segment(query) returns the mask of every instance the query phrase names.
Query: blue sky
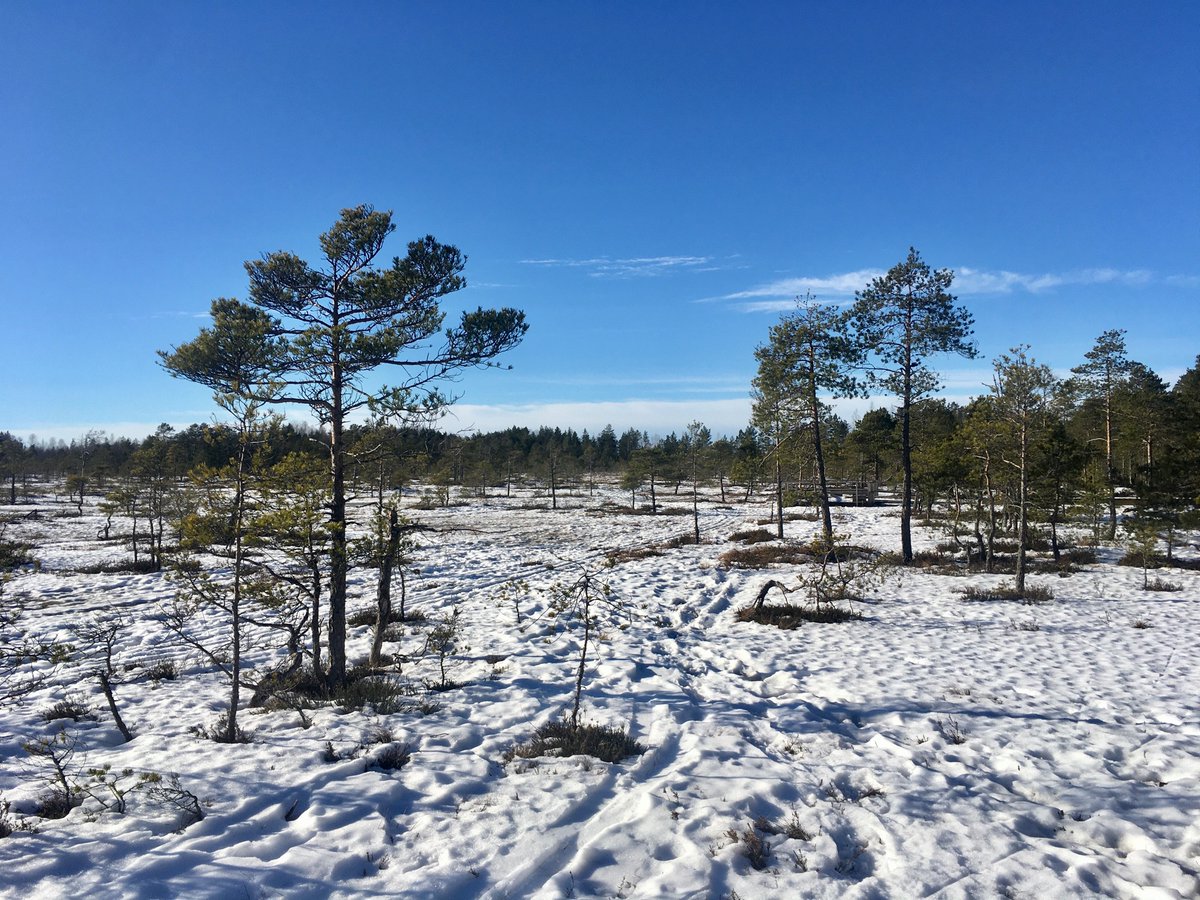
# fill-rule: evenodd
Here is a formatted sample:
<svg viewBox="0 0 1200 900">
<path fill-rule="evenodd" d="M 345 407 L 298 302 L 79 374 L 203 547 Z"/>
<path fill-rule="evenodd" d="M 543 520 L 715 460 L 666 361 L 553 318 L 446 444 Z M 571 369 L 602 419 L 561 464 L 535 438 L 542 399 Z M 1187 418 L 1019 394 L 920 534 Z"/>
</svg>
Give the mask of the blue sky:
<svg viewBox="0 0 1200 900">
<path fill-rule="evenodd" d="M 206 391 L 168 377 L 154 353 L 194 337 L 213 297 L 245 295 L 243 260 L 284 248 L 316 260 L 316 238 L 344 207 L 364 202 L 395 211 L 394 253 L 426 232 L 465 251 L 469 285 L 449 307 L 514 305 L 528 312 L 529 336 L 508 358 L 514 369 L 465 377 L 453 427 L 518 424 L 679 430 L 696 417 L 730 433 L 746 422 L 754 348 L 797 293 L 838 303 L 916 246 L 931 265 L 956 269 L 956 292 L 976 317 L 980 360 L 940 359 L 950 396 L 979 394 L 992 357 L 1019 342 L 1060 371 L 1075 365 L 1103 329 L 1125 327 L 1130 354 L 1173 381 L 1200 351 L 1200 6 L 1195 3 L 446 3 L 0 3 L 0 102 L 6 130 L 0 145 L 1 430 L 66 438 L 92 427 L 133 434 L 213 417 Z"/>
</svg>

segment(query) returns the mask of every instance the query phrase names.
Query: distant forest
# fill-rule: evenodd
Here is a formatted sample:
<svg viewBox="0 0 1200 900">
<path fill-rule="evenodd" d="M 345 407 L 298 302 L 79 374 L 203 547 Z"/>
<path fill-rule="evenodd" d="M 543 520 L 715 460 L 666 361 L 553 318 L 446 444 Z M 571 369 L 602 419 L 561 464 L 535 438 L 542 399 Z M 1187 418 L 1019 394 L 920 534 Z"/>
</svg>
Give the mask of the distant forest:
<svg viewBox="0 0 1200 900">
<path fill-rule="evenodd" d="M 579 491 L 597 479 L 623 483 L 635 503 L 650 503 L 651 490 L 671 495 L 690 485 L 695 461 L 701 482 L 730 499 L 773 486 L 778 461 L 787 505 L 810 500 L 815 477 L 812 443 L 800 428 L 781 441 L 768 437 L 766 430 L 750 424 L 735 435 L 713 436 L 702 426 L 663 436 L 607 426 L 596 434 L 547 427 L 462 435 L 430 428 L 347 427 L 351 480 L 363 494 L 411 490 L 411 485 L 438 486 L 480 497 L 504 491 L 515 482 Z M 1044 519 L 1055 505 L 1090 505 L 1102 517 L 1107 480 L 1106 445 L 1109 434 L 1116 485 L 1131 496 L 1153 498 L 1168 512 L 1192 507 L 1200 494 L 1200 357 L 1173 387 L 1140 363 L 1129 362 L 1110 396 L 1078 394 L 1079 386 L 1064 383 L 1058 412 L 1037 429 L 1031 449 L 1031 469 Z M 60 479 L 70 493 L 103 496 L 132 481 L 161 476 L 184 481 L 192 471 L 222 468 L 238 453 L 238 434 L 231 425 L 197 424 L 178 431 L 165 424 L 142 442 L 95 432 L 75 441 L 27 439 L 0 431 L 0 475 L 7 486 L 0 499 L 15 504 L 42 490 L 41 480 Z M 993 400 L 985 395 L 964 405 L 932 397 L 912 405 L 913 483 L 919 509 L 992 492 L 1000 508 L 1015 473 L 1003 462 L 1004 438 L 996 429 Z M 881 489 L 900 483 L 900 439 L 896 415 L 878 407 L 851 424 L 832 414 L 820 420 L 830 477 L 835 484 Z M 329 443 L 317 428 L 284 421 L 275 427 L 259 451 L 259 464 L 271 468 L 293 454 L 325 460 Z"/>
</svg>

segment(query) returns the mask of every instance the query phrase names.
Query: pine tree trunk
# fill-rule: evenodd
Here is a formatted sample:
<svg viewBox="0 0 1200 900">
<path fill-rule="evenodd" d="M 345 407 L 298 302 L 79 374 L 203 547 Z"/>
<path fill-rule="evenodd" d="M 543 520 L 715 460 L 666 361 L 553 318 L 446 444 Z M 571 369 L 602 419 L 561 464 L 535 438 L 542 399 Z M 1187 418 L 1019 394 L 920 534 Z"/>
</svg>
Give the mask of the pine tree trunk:
<svg viewBox="0 0 1200 900">
<path fill-rule="evenodd" d="M 911 529 L 912 499 L 912 469 L 910 427 L 910 391 L 909 372 L 905 370 L 905 394 L 901 414 L 902 463 L 903 477 L 901 520 L 902 561 L 904 565 L 910 565 L 913 560 Z"/>
<path fill-rule="evenodd" d="M 381 657 L 384 635 L 391 618 L 392 607 L 391 602 L 391 580 L 397 557 L 401 532 L 396 510 L 393 506 L 390 512 L 386 546 L 381 559 L 379 581 L 377 591 L 377 617 L 369 661 L 371 666 L 379 666 Z"/>
<path fill-rule="evenodd" d="M 1028 426 L 1023 420 L 1020 429 L 1019 486 L 1019 514 L 1016 569 L 1015 574 L 1015 589 L 1019 596 L 1024 596 L 1026 568 L 1026 545 L 1028 541 L 1028 515 L 1027 511 L 1028 489 L 1027 453 L 1028 449 Z"/>
<path fill-rule="evenodd" d="M 1105 397 L 1105 435 L 1106 457 L 1106 476 L 1109 489 L 1108 503 L 1109 517 L 1108 540 L 1113 541 L 1116 537 L 1117 522 L 1116 505 L 1116 485 L 1115 470 L 1113 465 L 1111 392 Z"/>
<path fill-rule="evenodd" d="M 781 456 L 781 444 L 776 446 L 776 503 L 777 535 L 778 539 L 782 540 L 784 536 L 783 507 L 782 467 Z"/>
<path fill-rule="evenodd" d="M 348 567 L 346 520 L 345 471 L 345 451 L 343 433 L 343 381 L 340 363 L 334 362 L 331 382 L 332 406 L 330 420 L 330 444 L 332 487 L 330 518 L 331 531 L 328 647 L 329 655 L 328 683 L 332 686 L 339 686 L 345 683 L 346 669 L 346 591 Z M 338 354 L 335 346 L 334 355 L 336 361 Z"/>
</svg>

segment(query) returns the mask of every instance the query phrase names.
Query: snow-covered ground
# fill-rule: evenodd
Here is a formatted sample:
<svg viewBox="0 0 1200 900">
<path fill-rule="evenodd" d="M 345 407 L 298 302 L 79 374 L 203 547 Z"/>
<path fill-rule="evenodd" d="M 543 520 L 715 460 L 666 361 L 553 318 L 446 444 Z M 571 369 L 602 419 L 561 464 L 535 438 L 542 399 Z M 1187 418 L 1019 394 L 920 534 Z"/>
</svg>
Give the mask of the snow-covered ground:
<svg viewBox="0 0 1200 900">
<path fill-rule="evenodd" d="M 411 711 L 389 714 L 323 708 L 307 712 L 242 710 L 253 743 L 220 745 L 188 732 L 215 719 L 228 697 L 228 682 L 158 624 L 174 589 L 164 575 L 71 573 L 125 552 L 95 539 L 99 521 L 47 500 L 41 517 L 10 526 L 7 536 L 34 539 L 42 569 L 18 573 L 5 595 L 25 599 L 24 632 L 78 642 L 70 626 L 120 611 L 130 620 L 115 646 L 117 703 L 135 739 L 123 744 L 95 679 L 96 653 L 79 652 L 27 699 L 0 707 L 0 788 L 13 820 L 29 815 L 48 786 L 45 771 L 20 745 L 56 734 L 62 723 L 39 714 L 67 696 L 89 705 L 97 719 L 66 723 L 77 740 L 76 776 L 92 767 L 172 775 L 202 801 L 206 818 L 176 833 L 177 818 L 135 791 L 125 815 L 102 811 L 95 801 L 0 840 L 0 894 L 15 897 L 742 897 L 1195 897 L 1200 889 L 1200 572 L 1172 569 L 1153 573 L 1183 587 L 1175 593 L 1143 592 L 1141 570 L 1114 566 L 1115 552 L 1069 576 L 1033 575 L 1056 596 L 1046 605 L 963 601 L 960 590 L 1009 580 L 997 575 L 893 574 L 859 606 L 863 620 L 783 631 L 734 619 L 769 577 L 789 583 L 794 568 L 726 569 L 718 563 L 732 533 L 767 516 L 766 506 L 703 504 L 703 540 L 600 570 L 623 608 L 605 626 L 588 668 L 583 707 L 588 721 L 627 726 L 648 751 L 612 765 L 584 757 L 505 761 L 505 751 L 569 708 L 581 632 L 549 609 L 550 589 L 600 565 L 607 551 L 656 545 L 691 529 L 690 516 L 633 516 L 600 509 L 600 494 L 554 512 L 503 497 L 409 515 L 426 524 L 407 600 L 428 616 L 386 649 L 416 657 L 433 622 L 458 608 L 464 637 L 448 675 L 464 687 L 414 696 Z M 899 545 L 896 510 L 838 509 L 836 528 L 856 544 L 892 549 Z M 411 761 L 396 771 L 371 766 L 388 739 L 411 748 Z M 407 661 L 396 677 L 416 686 L 437 676 L 435 658 Z M 354 572 L 351 608 L 372 604 L 374 574 Z M 153 681 L 145 670 L 162 659 L 177 662 L 179 678 Z M 519 627 L 505 585 L 529 584 Z M 365 659 L 371 629 L 351 629 L 352 659 Z M 747 832 L 766 842 L 760 869 L 751 864 Z M 788 524 L 788 537 L 808 539 L 817 526 L 801 519 Z M 918 547 L 933 547 L 943 536 L 918 531 Z M 275 659 L 264 649 L 250 654 L 253 665 Z"/>
</svg>

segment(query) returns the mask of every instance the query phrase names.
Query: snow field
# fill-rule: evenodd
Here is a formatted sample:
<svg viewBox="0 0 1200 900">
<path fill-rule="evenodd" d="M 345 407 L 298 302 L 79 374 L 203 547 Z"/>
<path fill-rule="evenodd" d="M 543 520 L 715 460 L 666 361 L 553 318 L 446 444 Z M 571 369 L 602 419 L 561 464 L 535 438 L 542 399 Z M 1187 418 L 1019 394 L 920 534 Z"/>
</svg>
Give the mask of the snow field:
<svg viewBox="0 0 1200 900">
<path fill-rule="evenodd" d="M 46 784 L 19 744 L 58 731 L 37 714 L 69 693 L 86 699 L 99 721 L 74 724 L 88 764 L 174 774 L 206 804 L 207 819 L 175 834 L 173 819 L 140 803 L 122 817 L 88 806 L 0 841 L 0 893 L 15 897 L 656 897 L 1190 897 L 1200 889 L 1200 719 L 1197 714 L 1200 574 L 1177 569 L 1159 573 L 1185 588 L 1176 594 L 1142 592 L 1140 571 L 1099 562 L 1072 576 L 1032 575 L 1056 593 L 1051 603 L 965 602 L 957 590 L 1007 580 L 999 576 L 893 575 L 858 606 L 864 620 L 783 631 L 734 619 L 768 577 L 788 581 L 791 567 L 728 571 L 717 563 L 728 534 L 766 516 L 766 507 L 706 503 L 700 512 L 704 542 L 620 563 L 603 574 L 625 606 L 591 654 L 583 701 L 586 719 L 629 727 L 648 752 L 613 765 L 583 757 L 503 762 L 505 750 L 569 707 L 579 636 L 548 613 L 547 588 L 615 549 L 653 545 L 690 530 L 691 516 L 629 516 L 580 507 L 553 512 L 502 499 L 409 514 L 438 531 L 422 532 L 408 604 L 435 619 L 458 606 L 466 644 L 449 673 L 465 687 L 427 695 L 436 711 L 383 714 L 316 709 L 306 729 L 295 711 L 242 712 L 254 743 L 220 746 L 187 733 L 217 717 L 227 697 L 227 681 L 173 640 L 152 617 L 174 590 L 162 575 L 80 575 L 65 571 L 122 555 L 95 540 L 96 520 L 46 516 L 21 527 L 36 532 L 42 572 L 19 574 L 8 590 L 25 598 L 28 631 L 67 639 L 71 623 L 119 608 L 133 621 L 116 648 L 119 664 L 139 663 L 115 681 L 118 703 L 136 738 L 123 746 L 84 658 L 70 662 L 26 702 L 0 708 L 0 790 L 18 813 L 29 811 Z M 899 543 L 894 509 L 841 509 L 835 526 L 856 544 L 892 549 Z M 325 762 L 325 744 L 349 752 L 381 727 L 412 748 L 412 760 L 396 772 L 368 768 L 373 745 L 349 759 Z M 515 579 L 530 582 L 521 626 L 497 592 Z M 756 819 L 767 847 L 763 869 L 752 867 L 744 837 Z M 356 571 L 350 608 L 371 605 L 375 575 Z M 139 673 L 163 658 L 180 664 L 179 679 L 154 683 Z M 416 652 L 426 628 L 410 622 L 403 643 L 386 649 Z M 365 658 L 371 629 L 351 628 L 352 659 Z M 428 658 L 403 668 L 414 684 L 436 675 Z M 816 525 L 788 522 L 788 537 L 808 539 Z M 249 655 L 256 666 L 276 658 L 265 646 Z M 941 537 L 919 530 L 917 548 L 934 546 Z"/>
</svg>

